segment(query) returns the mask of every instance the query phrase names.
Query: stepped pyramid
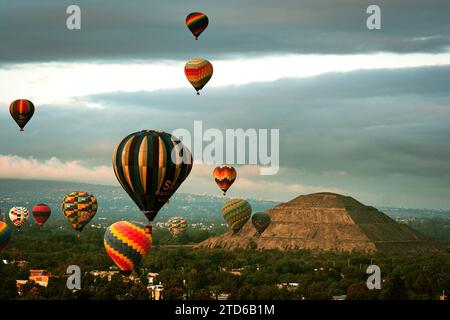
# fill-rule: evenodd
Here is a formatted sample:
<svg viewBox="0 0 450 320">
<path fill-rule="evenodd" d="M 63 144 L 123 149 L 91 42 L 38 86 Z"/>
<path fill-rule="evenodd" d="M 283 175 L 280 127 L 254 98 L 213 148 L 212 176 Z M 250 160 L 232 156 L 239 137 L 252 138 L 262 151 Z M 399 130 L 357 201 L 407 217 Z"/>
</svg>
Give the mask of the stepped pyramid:
<svg viewBox="0 0 450 320">
<path fill-rule="evenodd" d="M 438 251 L 442 249 L 440 245 L 432 241 L 406 225 L 398 223 L 373 207 L 364 205 L 351 197 L 330 193 L 317 193 L 308 195 L 302 195 L 286 203 L 281 204 L 267 211 L 271 218 L 272 222 L 262 235 L 258 234 L 250 221 L 244 226 L 239 234 L 234 234 L 230 231 L 222 235 L 208 239 L 197 246 L 204 248 L 221 248 L 228 249 L 239 248 L 291 250 L 304 249 L 332 251 L 387 252 L 423 252 Z"/>
</svg>

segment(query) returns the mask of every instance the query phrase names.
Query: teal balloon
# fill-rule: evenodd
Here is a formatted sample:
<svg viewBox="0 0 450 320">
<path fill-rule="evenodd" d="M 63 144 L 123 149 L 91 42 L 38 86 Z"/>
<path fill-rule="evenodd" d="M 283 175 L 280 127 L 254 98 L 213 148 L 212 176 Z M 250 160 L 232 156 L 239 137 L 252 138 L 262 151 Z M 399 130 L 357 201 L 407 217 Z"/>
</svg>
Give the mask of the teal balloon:
<svg viewBox="0 0 450 320">
<path fill-rule="evenodd" d="M 255 228 L 258 232 L 261 235 L 270 224 L 271 223 L 271 219 L 269 215 L 267 213 L 261 212 L 256 212 L 252 217 L 252 222 Z"/>
</svg>

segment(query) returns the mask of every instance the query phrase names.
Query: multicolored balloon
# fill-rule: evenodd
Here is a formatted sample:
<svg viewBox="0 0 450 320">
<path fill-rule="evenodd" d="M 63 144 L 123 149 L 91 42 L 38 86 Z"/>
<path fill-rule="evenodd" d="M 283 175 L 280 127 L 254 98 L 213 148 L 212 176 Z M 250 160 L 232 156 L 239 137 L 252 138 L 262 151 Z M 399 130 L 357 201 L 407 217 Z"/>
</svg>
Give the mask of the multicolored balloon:
<svg viewBox="0 0 450 320">
<path fill-rule="evenodd" d="M 107 228 L 104 237 L 104 245 L 107 253 L 124 274 L 129 275 L 140 263 L 143 257 L 147 255 L 151 247 L 152 241 L 151 235 L 145 232 L 145 230 L 134 224 L 125 221 L 121 221 L 113 224 Z"/>
<path fill-rule="evenodd" d="M 180 217 L 171 217 L 167 222 L 169 232 L 171 233 L 173 237 L 177 237 L 185 233 L 187 229 L 187 222 L 184 218 Z"/>
<path fill-rule="evenodd" d="M 213 66 L 208 60 L 199 58 L 195 58 L 188 61 L 185 66 L 185 74 L 188 80 L 195 89 L 197 91 L 197 95 L 200 95 L 199 91 L 208 83 L 211 78 L 213 74 Z"/>
<path fill-rule="evenodd" d="M 242 199 L 234 198 L 236 199 L 231 199 L 226 202 L 222 207 L 222 214 L 229 227 L 237 234 L 245 224 L 250 218 L 252 212 L 252 208 L 250 204 L 246 201 Z"/>
<path fill-rule="evenodd" d="M 10 105 L 10 113 L 12 117 L 18 125 L 20 127 L 20 131 L 24 131 L 23 129 L 28 122 L 32 117 L 34 113 L 35 109 L 35 108 L 32 102 L 28 100 L 24 99 L 14 100 Z"/>
<path fill-rule="evenodd" d="M 66 218 L 71 224 L 72 228 L 76 230 L 78 237 L 83 229 L 96 214 L 98 207 L 97 201 L 95 197 L 86 192 L 82 191 L 75 191 L 77 192 L 72 192 L 66 195 L 63 200 L 61 206 L 63 212 Z"/>
<path fill-rule="evenodd" d="M 9 213 L 9 217 L 15 227 L 19 230 L 24 224 L 28 219 L 30 214 L 28 209 L 24 207 L 14 207 L 10 209 Z"/>
<path fill-rule="evenodd" d="M 198 38 L 202 32 L 206 29 L 209 23 L 208 17 L 204 14 L 200 12 L 194 12 L 189 14 L 186 18 L 186 24 L 189 29 L 195 37 L 196 41 Z"/>
<path fill-rule="evenodd" d="M 124 138 L 117 146 L 113 153 L 112 159 L 114 172 L 120 184 L 148 219 L 149 223 L 146 231 L 151 234 L 151 223 L 154 219 L 160 210 L 168 201 L 188 176 L 192 168 L 193 159 L 190 151 L 182 143 L 179 139 L 166 132 L 150 130 L 145 130 L 133 133 Z"/>
<path fill-rule="evenodd" d="M 223 192 L 224 197 L 225 196 L 228 189 L 229 189 L 236 179 L 237 175 L 235 168 L 231 166 L 224 164 L 215 168 L 213 172 L 213 176 L 215 180 L 216 183 Z"/>
<path fill-rule="evenodd" d="M 32 213 L 34 218 L 38 224 L 38 225 L 42 227 L 45 222 L 47 221 L 51 214 L 51 209 L 48 205 L 40 203 L 40 204 L 35 205 L 32 209 Z"/>
<path fill-rule="evenodd" d="M 261 235 L 270 224 L 271 223 L 271 219 L 269 215 L 266 213 L 262 212 L 258 212 L 252 215 L 252 222 L 255 228 L 258 232 Z"/>
<path fill-rule="evenodd" d="M 0 221 L 0 252 L 4 249 L 9 242 L 11 238 L 11 230 L 7 223 Z"/>
</svg>

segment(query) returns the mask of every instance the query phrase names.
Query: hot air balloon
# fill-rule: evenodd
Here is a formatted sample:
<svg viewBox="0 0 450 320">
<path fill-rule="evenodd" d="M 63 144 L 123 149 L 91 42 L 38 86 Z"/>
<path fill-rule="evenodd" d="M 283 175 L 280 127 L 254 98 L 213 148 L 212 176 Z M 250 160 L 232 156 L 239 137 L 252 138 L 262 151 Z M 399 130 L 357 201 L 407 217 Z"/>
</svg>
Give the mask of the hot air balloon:
<svg viewBox="0 0 450 320">
<path fill-rule="evenodd" d="M 204 14 L 199 12 L 193 12 L 195 13 L 190 13 L 186 18 L 186 24 L 189 29 L 195 37 L 196 41 L 198 38 L 202 32 L 206 29 L 209 23 L 208 17 Z"/>
<path fill-rule="evenodd" d="M 227 191 L 235 181 L 237 175 L 236 171 L 232 166 L 226 165 L 224 164 L 219 166 L 214 169 L 213 174 L 216 183 L 223 192 L 224 197 L 225 196 Z"/>
<path fill-rule="evenodd" d="M 40 203 L 40 204 L 35 205 L 32 209 L 32 213 L 34 218 L 40 227 L 42 227 L 45 222 L 47 221 L 51 214 L 51 209 L 48 205 Z"/>
<path fill-rule="evenodd" d="M 180 140 L 168 133 L 162 131 L 145 130 L 133 133 L 124 138 L 117 146 L 112 157 L 114 171 L 117 179 L 123 188 L 133 200 L 150 222 L 145 231 L 151 234 L 151 223 L 161 208 L 169 199 L 173 195 L 189 174 L 192 168 L 192 155 L 188 149 L 184 146 Z"/>
<path fill-rule="evenodd" d="M 24 207 L 14 207 L 10 209 L 9 213 L 9 217 L 15 227 L 16 227 L 19 231 L 21 227 L 28 219 L 30 214 L 28 209 Z"/>
<path fill-rule="evenodd" d="M 72 192 L 66 195 L 63 200 L 61 206 L 63 212 L 66 218 L 71 224 L 72 228 L 77 231 L 77 236 L 80 236 L 80 234 L 83 229 L 95 215 L 98 207 L 96 198 L 94 196 L 82 191 L 75 191 L 77 192 Z"/>
<path fill-rule="evenodd" d="M 35 108 L 32 102 L 28 100 L 22 99 L 21 99 L 13 101 L 10 105 L 10 113 L 12 117 L 16 122 L 20 128 L 20 131 L 24 131 L 23 129 L 27 123 L 32 117 L 34 113 L 35 109 Z"/>
<path fill-rule="evenodd" d="M 177 237 L 185 233 L 187 229 L 187 222 L 184 218 L 180 217 L 171 217 L 167 222 L 169 232 L 171 233 L 173 237 Z"/>
<path fill-rule="evenodd" d="M 213 66 L 208 60 L 199 58 L 195 58 L 188 61 L 185 66 L 185 74 L 188 80 L 195 89 L 197 91 L 197 95 L 200 95 L 199 91 L 206 85 L 211 78 L 213 74 Z"/>
<path fill-rule="evenodd" d="M 262 212 L 258 212 L 252 215 L 252 222 L 255 228 L 258 232 L 261 235 L 270 224 L 271 223 L 271 219 L 269 215 L 266 213 Z"/>
<path fill-rule="evenodd" d="M 4 222 L 0 221 L 0 252 L 4 249 L 10 240 L 11 238 L 11 230 L 9 226 Z"/>
<path fill-rule="evenodd" d="M 224 203 L 222 207 L 222 214 L 229 227 L 235 232 L 233 233 L 238 233 L 245 224 L 250 218 L 252 210 L 251 205 L 246 201 L 242 199 L 234 198 L 236 199 L 231 199 Z"/>
<path fill-rule="evenodd" d="M 151 235 L 146 233 L 145 230 L 131 223 L 125 221 L 121 221 L 113 224 L 107 228 L 104 237 L 104 245 L 107 253 L 125 275 L 129 275 L 141 261 L 143 257 L 147 255 L 151 247 L 152 241 Z"/>
</svg>

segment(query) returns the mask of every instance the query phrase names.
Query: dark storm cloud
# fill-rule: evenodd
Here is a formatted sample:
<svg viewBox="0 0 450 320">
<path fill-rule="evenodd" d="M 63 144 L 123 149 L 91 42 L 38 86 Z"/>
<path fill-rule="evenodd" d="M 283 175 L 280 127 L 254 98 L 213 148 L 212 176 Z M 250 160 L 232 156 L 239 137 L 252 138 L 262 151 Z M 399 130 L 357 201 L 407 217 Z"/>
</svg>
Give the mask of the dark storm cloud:
<svg viewBox="0 0 450 320">
<path fill-rule="evenodd" d="M 382 7 L 382 30 L 370 31 L 366 28 L 366 8 L 372 1 L 349 0 L 341 1 L 310 0 L 306 1 L 292 0 L 275 1 L 267 0 L 192 1 L 188 3 L 183 0 L 161 1 L 136 1 L 101 0 L 95 1 L 39 0 L 0 1 L 0 62 L 71 60 L 96 59 L 144 59 L 148 58 L 165 59 L 185 59 L 194 55 L 201 55 L 212 58 L 230 55 L 288 53 L 357 53 L 379 51 L 406 52 L 433 52 L 442 51 L 450 45 L 450 21 L 448 17 L 450 2 L 446 0 L 414 1 L 376 1 Z M 197 43 L 183 24 L 186 14 L 197 9 L 206 12 L 211 20 L 210 27 Z M 82 12 L 82 31 L 67 31 L 66 26 L 66 7 L 72 4 L 80 5 Z"/>
</svg>

